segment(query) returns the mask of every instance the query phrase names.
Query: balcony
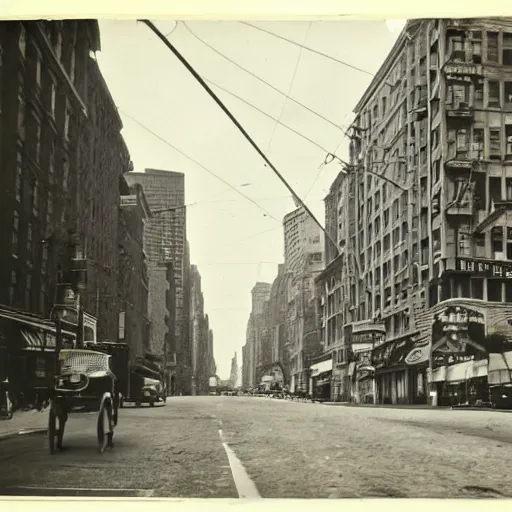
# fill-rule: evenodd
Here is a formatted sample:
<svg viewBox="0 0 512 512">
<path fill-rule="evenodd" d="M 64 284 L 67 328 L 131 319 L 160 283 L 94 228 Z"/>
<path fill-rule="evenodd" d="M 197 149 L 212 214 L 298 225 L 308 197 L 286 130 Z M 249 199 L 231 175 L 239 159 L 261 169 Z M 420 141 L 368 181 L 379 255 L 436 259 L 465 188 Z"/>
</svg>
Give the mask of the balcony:
<svg viewBox="0 0 512 512">
<path fill-rule="evenodd" d="M 474 116 L 474 111 L 472 107 L 470 107 L 468 103 L 464 101 L 458 101 L 451 104 L 446 104 L 446 113 L 448 118 L 462 119 L 473 120 Z"/>
<path fill-rule="evenodd" d="M 483 143 L 475 143 L 464 146 L 457 147 L 453 141 L 448 144 L 448 152 L 447 159 L 445 163 L 445 169 L 449 170 L 454 169 L 458 170 L 465 169 L 479 170 L 479 166 L 475 166 L 476 162 L 482 159 Z"/>
</svg>

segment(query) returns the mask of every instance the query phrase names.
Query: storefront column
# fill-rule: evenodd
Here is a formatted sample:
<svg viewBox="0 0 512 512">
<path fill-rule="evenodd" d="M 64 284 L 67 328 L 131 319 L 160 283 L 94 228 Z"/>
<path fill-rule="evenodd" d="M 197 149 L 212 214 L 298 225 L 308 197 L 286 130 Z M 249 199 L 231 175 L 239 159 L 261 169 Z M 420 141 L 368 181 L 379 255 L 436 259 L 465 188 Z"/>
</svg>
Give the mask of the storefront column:
<svg viewBox="0 0 512 512">
<path fill-rule="evenodd" d="M 404 372 L 404 402 L 408 404 L 412 403 L 411 394 L 410 396 L 409 377 L 409 369 L 406 368 Z"/>
</svg>

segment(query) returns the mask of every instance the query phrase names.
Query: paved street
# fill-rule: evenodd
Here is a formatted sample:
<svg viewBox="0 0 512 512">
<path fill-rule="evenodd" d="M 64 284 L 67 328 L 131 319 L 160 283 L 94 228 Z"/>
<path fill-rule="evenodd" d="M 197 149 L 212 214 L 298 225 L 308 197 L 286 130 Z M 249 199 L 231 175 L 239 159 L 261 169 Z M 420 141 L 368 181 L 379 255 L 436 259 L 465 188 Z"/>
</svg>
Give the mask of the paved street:
<svg viewBox="0 0 512 512">
<path fill-rule="evenodd" d="M 399 497 L 415 498 L 498 497 L 512 495 L 512 414 L 485 411 L 429 410 L 341 407 L 244 397 L 177 397 L 169 399 L 165 407 L 122 410 L 114 449 L 101 455 L 96 448 L 94 415 L 71 416 L 67 438 L 68 451 L 49 456 L 44 435 L 23 436 L 0 442 L 0 490 L 1 494 L 189 497 L 214 498 L 237 498 L 240 492 L 256 493 L 265 498 L 306 498 Z M 229 459 L 222 439 L 228 447 Z"/>
</svg>

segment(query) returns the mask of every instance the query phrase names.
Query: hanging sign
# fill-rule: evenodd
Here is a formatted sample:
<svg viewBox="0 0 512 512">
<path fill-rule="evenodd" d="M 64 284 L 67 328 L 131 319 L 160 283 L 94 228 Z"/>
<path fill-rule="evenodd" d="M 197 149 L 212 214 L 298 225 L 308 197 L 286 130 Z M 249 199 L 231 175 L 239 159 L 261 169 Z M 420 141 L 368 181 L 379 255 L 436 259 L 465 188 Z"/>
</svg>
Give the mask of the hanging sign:
<svg viewBox="0 0 512 512">
<path fill-rule="evenodd" d="M 423 346 L 421 347 L 417 347 L 411 350 L 407 355 L 404 360 L 406 364 L 411 366 L 418 365 L 427 361 L 429 357 L 429 346 Z"/>
</svg>

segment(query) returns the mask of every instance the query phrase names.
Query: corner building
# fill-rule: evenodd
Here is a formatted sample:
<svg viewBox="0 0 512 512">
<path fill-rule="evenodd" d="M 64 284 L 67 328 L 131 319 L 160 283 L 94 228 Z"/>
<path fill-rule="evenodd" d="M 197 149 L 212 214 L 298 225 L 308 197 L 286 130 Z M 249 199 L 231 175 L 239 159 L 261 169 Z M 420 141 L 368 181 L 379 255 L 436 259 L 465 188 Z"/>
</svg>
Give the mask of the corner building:
<svg viewBox="0 0 512 512">
<path fill-rule="evenodd" d="M 485 399 L 487 392 L 482 385 L 488 374 L 484 362 L 488 356 L 487 336 L 498 333 L 510 335 L 508 317 L 512 319 L 512 19 L 497 19 L 437 20 L 410 20 L 354 111 L 357 115 L 352 131 L 350 172 L 341 188 L 357 198 L 352 212 L 346 202 L 340 207 L 350 226 L 339 238 L 345 253 L 344 274 L 356 277 L 346 291 L 349 301 L 347 324 L 373 321 L 372 354 L 377 403 L 426 403 L 434 391 L 433 403 L 451 403 L 462 398 L 456 383 L 464 381 Z M 452 343 L 441 333 L 452 330 Z M 428 380 L 429 366 L 433 370 L 430 388 Z M 357 382 L 357 357 L 355 357 L 354 378 Z M 480 330 L 471 329 L 471 324 L 483 326 Z M 383 324 L 386 336 L 378 335 Z M 356 264 L 350 270 L 350 259 Z"/>
</svg>

